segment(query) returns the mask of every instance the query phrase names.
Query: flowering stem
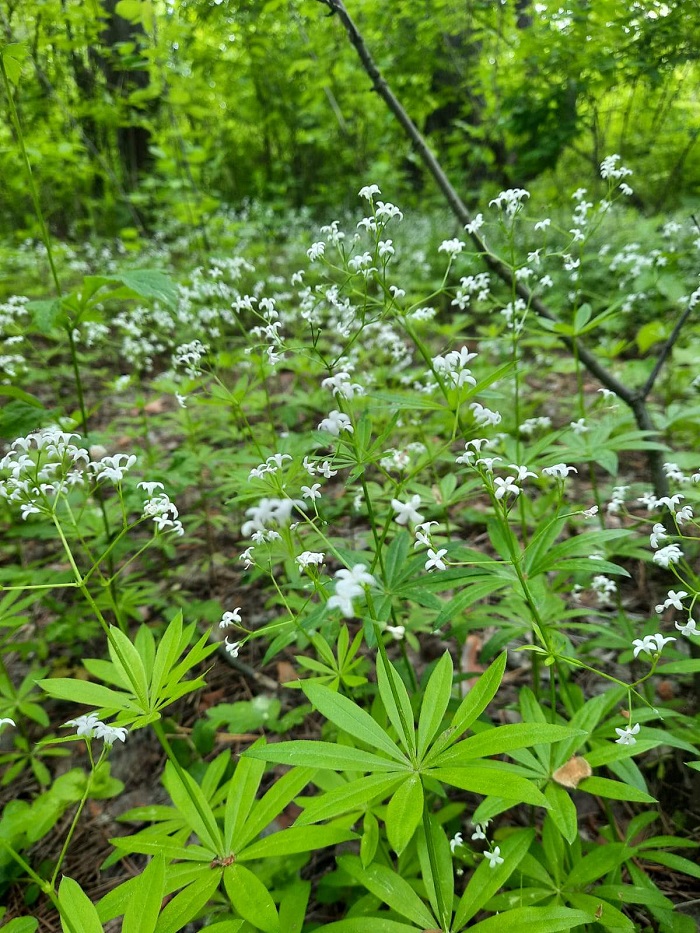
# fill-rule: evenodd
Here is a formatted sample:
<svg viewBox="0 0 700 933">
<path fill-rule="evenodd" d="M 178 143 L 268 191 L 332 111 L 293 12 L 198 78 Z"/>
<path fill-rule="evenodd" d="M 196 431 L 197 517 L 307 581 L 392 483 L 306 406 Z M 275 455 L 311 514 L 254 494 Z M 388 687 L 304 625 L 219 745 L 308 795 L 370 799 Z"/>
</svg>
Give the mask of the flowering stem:
<svg viewBox="0 0 700 933">
<path fill-rule="evenodd" d="M 89 738 L 86 742 L 91 765 L 91 770 L 87 777 L 86 785 L 68 831 L 55 866 L 51 879 L 51 887 L 55 888 L 56 883 L 60 869 L 66 855 L 92 786 L 94 774 L 102 762 L 105 756 L 105 747 L 96 766 L 92 757 Z"/>
</svg>

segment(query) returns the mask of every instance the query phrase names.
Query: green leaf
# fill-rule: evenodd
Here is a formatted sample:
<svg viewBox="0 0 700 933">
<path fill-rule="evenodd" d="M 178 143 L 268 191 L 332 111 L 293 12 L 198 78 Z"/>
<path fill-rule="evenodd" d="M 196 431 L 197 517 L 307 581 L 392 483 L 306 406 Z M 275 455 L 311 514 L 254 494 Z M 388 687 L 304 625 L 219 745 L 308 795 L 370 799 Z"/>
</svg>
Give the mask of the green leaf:
<svg viewBox="0 0 700 933">
<path fill-rule="evenodd" d="M 34 918 L 17 918 L 9 921 L 9 923 L 3 925 L 2 930 L 6 933 L 35 933 L 38 928 L 38 921 Z"/>
<path fill-rule="evenodd" d="M 44 300 L 36 300 L 28 303 L 27 308 L 31 314 L 34 326 L 41 334 L 46 335 L 50 333 L 55 327 L 66 324 L 66 312 L 60 299 Z"/>
<path fill-rule="evenodd" d="M 549 815 L 562 835 L 571 846 L 578 835 L 578 817 L 576 807 L 567 791 L 557 783 L 550 781 L 545 789 L 545 795 L 550 805 Z"/>
<path fill-rule="evenodd" d="M 59 887 L 58 898 L 63 913 L 62 926 L 65 933 L 72 933 L 73 927 L 83 933 L 104 933 L 96 908 L 77 882 L 64 875 Z M 66 924 L 64 917 L 71 922 L 72 927 Z"/>
<path fill-rule="evenodd" d="M 391 846 L 397 854 L 401 855 L 411 839 L 422 817 L 424 797 L 422 784 L 419 775 L 413 775 L 403 782 L 393 795 L 388 805 L 385 820 L 388 839 Z"/>
<path fill-rule="evenodd" d="M 122 933 L 151 933 L 155 930 L 161 908 L 165 886 L 165 863 L 163 855 L 159 855 L 154 858 L 138 878 L 133 888 L 133 893 L 124 915 Z"/>
<path fill-rule="evenodd" d="M 469 927 L 470 933 L 528 933 L 558 933 L 558 931 L 570 931 L 584 924 L 594 922 L 596 913 L 555 906 L 553 907 L 525 907 L 513 909 L 487 919 Z"/>
<path fill-rule="evenodd" d="M 4 67 L 5 72 L 10 83 L 16 86 L 20 78 L 23 64 L 28 55 L 28 50 L 23 44 L 13 43 L 0 48 L 0 54 Z"/>
<path fill-rule="evenodd" d="M 364 743 L 384 752 L 401 764 L 408 765 L 408 759 L 380 726 L 367 712 L 347 698 L 320 684 L 305 681 L 302 687 L 308 698 L 318 711 L 337 726 Z M 371 767 L 365 770 L 376 770 Z"/>
<path fill-rule="evenodd" d="M 201 842 L 215 854 L 220 855 L 225 854 L 222 836 L 213 813 L 198 784 L 186 771 L 175 769 L 171 762 L 167 762 L 163 778 L 163 782 L 175 806 L 191 828 L 198 835 Z"/>
<path fill-rule="evenodd" d="M 404 747 L 412 757 L 415 753 L 415 741 L 414 718 L 409 696 L 404 683 L 396 670 L 391 663 L 385 664 L 384 656 L 380 655 L 376 664 L 377 679 L 380 695 L 388 716 Z M 407 761 L 404 755 L 401 761 Z"/>
<path fill-rule="evenodd" d="M 420 933 L 415 926 L 406 924 L 383 917 L 359 917 L 339 921 L 325 925 L 320 929 L 318 933 Z"/>
<path fill-rule="evenodd" d="M 495 695 L 499 687 L 505 670 L 506 655 L 504 651 L 478 679 L 460 705 L 455 713 L 450 727 L 439 736 L 425 759 L 426 764 L 430 763 L 442 751 L 455 743 L 463 732 L 467 730 L 486 708 Z"/>
<path fill-rule="evenodd" d="M 146 713 L 150 711 L 148 693 L 148 681 L 143 661 L 138 651 L 127 636 L 114 626 L 110 626 L 110 640 L 108 644 L 110 656 L 115 667 L 122 679 L 126 689 L 133 690 L 138 701 L 142 712 Z"/>
<path fill-rule="evenodd" d="M 534 830 L 519 830 L 503 841 L 500 846 L 503 863 L 492 869 L 487 859 L 481 860 L 471 877 L 457 908 L 453 923 L 453 929 L 459 929 L 475 916 L 505 883 L 518 866 L 527 853 L 534 838 Z"/>
<path fill-rule="evenodd" d="M 178 611 L 168 625 L 159 642 L 156 652 L 150 679 L 150 695 L 154 704 L 158 702 L 162 687 L 167 681 L 172 667 L 185 646 L 181 646 L 182 630 L 182 611 Z"/>
<path fill-rule="evenodd" d="M 406 770 L 396 762 L 350 746 L 343 746 L 327 742 L 307 740 L 297 740 L 270 745 L 263 748 L 251 748 L 244 753 L 246 756 L 288 765 L 295 765 L 341 771 L 348 770 L 392 772 Z"/>
<path fill-rule="evenodd" d="M 612 843 L 605 845 L 599 845 L 591 852 L 576 862 L 566 879 L 566 884 L 570 889 L 583 888 L 615 869 L 630 856 L 630 851 L 624 843 Z"/>
<path fill-rule="evenodd" d="M 432 777 L 446 784 L 486 796 L 493 796 L 548 808 L 549 804 L 544 795 L 527 779 L 517 774 L 509 773 L 505 764 L 498 763 L 501 767 L 471 766 L 432 769 L 427 773 Z"/>
<path fill-rule="evenodd" d="M 285 892 L 280 902 L 279 910 L 280 928 L 285 933 L 302 933 L 311 887 L 311 882 L 296 880 Z"/>
<path fill-rule="evenodd" d="M 695 878 L 700 878 L 700 866 L 683 857 L 667 852 L 656 851 L 650 852 L 646 852 L 639 853 L 639 857 L 651 862 L 663 865 L 672 869 L 677 872 L 685 874 Z"/>
<path fill-rule="evenodd" d="M 360 856 L 363 868 L 365 868 L 372 863 L 375 857 L 379 840 L 379 827 L 377 819 L 370 811 L 365 813 L 363 821 L 363 833 L 360 846 Z"/>
<path fill-rule="evenodd" d="M 106 710 L 118 710 L 139 711 L 138 707 L 128 695 L 97 684 L 70 678 L 40 679 L 37 683 L 49 696 Z"/>
<path fill-rule="evenodd" d="M 397 913 L 424 928 L 433 928 L 437 925 L 435 918 L 408 882 L 390 868 L 377 863 L 364 868 L 357 856 L 350 855 L 338 857 L 338 866 L 360 883 L 369 891 Z"/>
<path fill-rule="evenodd" d="M 516 723 L 485 730 L 458 743 L 450 749 L 431 759 L 431 766 L 451 766 L 477 758 L 482 758 L 502 754 L 512 750 L 531 747 L 537 744 L 547 744 L 571 738 L 572 732 L 570 726 L 561 726 L 548 723 Z"/>
<path fill-rule="evenodd" d="M 580 892 L 571 892 L 567 894 L 568 901 L 573 905 L 581 909 L 587 909 L 594 913 L 600 926 L 615 933 L 636 933 L 637 928 L 634 923 L 611 904 L 592 894 Z"/>
<path fill-rule="evenodd" d="M 295 826 L 272 834 L 251 844 L 238 853 L 237 857 L 239 862 L 263 858 L 280 857 L 324 848 L 329 846 L 352 841 L 358 838 L 356 834 L 348 830 L 335 827 L 321 826 Z"/>
<path fill-rule="evenodd" d="M 219 885 L 221 878 L 221 872 L 209 870 L 206 875 L 198 878 L 187 886 L 168 902 L 158 920 L 154 933 L 177 933 L 193 920 L 213 897 Z M 236 921 L 228 921 L 226 933 L 233 933 L 240 928 Z M 213 926 L 207 925 L 206 929 L 211 933 Z"/>
<path fill-rule="evenodd" d="M 255 799 L 265 768 L 264 762 L 248 757 L 241 757 L 236 767 L 234 774 L 229 783 L 225 809 L 224 824 L 224 852 L 228 853 L 234 849 L 234 844 L 249 815 Z"/>
<path fill-rule="evenodd" d="M 18 388 L 19 387 L 8 385 L 0 385 L 0 395 L 16 399 L 38 409 L 43 410 L 46 408 L 41 401 L 33 395 Z"/>
<path fill-rule="evenodd" d="M 307 825 L 321 820 L 330 819 L 358 809 L 364 810 L 376 800 L 385 799 L 404 779 L 403 774 L 394 774 L 389 776 L 373 774 L 344 784 L 318 797 L 311 799 L 306 808 L 296 821 L 296 825 Z"/>
<path fill-rule="evenodd" d="M 430 840 L 424 831 L 418 834 L 418 852 L 421 870 L 430 902 L 436 917 L 440 918 L 442 929 L 448 929 L 454 896 L 454 872 L 450 846 L 444 831 L 433 815 L 429 815 L 427 830 L 430 834 Z M 444 915 L 440 916 L 439 900 L 444 905 Z M 430 856 L 428 846 L 432 844 L 433 857 Z M 433 864 L 437 870 L 437 878 L 433 871 Z M 439 899 L 437 893 L 441 894 Z"/>
<path fill-rule="evenodd" d="M 315 773 L 315 769 L 305 768 L 294 768 L 274 782 L 262 799 L 256 803 L 250 814 L 241 826 L 237 836 L 234 840 L 239 847 L 243 847 L 265 830 L 272 822 L 312 779 Z"/>
<path fill-rule="evenodd" d="M 417 733 L 417 752 L 418 760 L 422 759 L 442 722 L 450 699 L 452 688 L 453 666 L 450 654 L 446 651 L 432 672 L 422 700 Z"/>
<path fill-rule="evenodd" d="M 120 273 L 114 278 L 141 297 L 154 299 L 173 308 L 177 306 L 178 294 L 177 287 L 170 277 L 164 273 L 156 270 L 135 269 Z M 121 2 L 129 2 L 129 0 L 121 0 Z"/>
<path fill-rule="evenodd" d="M 592 776 L 580 782 L 577 789 L 589 793 L 606 798 L 643 803 L 656 803 L 656 799 L 650 795 L 634 787 L 610 779 Z"/>
<path fill-rule="evenodd" d="M 279 917 L 272 898 L 267 889 L 256 875 L 242 865 L 236 864 L 224 868 L 224 886 L 231 903 L 242 918 L 246 920 L 256 928 L 262 930 L 266 933 L 280 933 Z"/>
</svg>

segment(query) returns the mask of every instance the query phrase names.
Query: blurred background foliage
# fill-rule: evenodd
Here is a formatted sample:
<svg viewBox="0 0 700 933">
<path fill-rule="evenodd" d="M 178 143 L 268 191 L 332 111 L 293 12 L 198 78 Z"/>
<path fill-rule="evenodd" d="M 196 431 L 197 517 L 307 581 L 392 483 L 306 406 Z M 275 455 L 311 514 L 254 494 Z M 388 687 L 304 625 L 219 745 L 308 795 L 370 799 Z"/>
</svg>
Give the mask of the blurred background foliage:
<svg viewBox="0 0 700 933">
<path fill-rule="evenodd" d="M 0 6 L 0 25 L 5 43 L 20 43 L 24 59 L 15 98 L 53 232 L 63 236 L 144 232 L 167 216 L 184 224 L 200 224 L 219 207 L 261 200 L 280 208 L 348 204 L 361 184 L 375 181 L 405 203 L 437 197 L 411 146 L 372 88 L 337 18 L 318 0 L 5 0 Z M 472 206 L 502 187 L 538 187 L 552 203 L 575 182 L 595 188 L 599 161 L 613 151 L 635 167 L 635 205 L 647 215 L 690 206 L 700 187 L 700 9 L 689 0 L 571 0 L 567 3 L 520 0 L 348 0 L 346 4 L 390 85 L 438 154 L 464 199 Z M 5 102 L 0 137 L 0 233 L 33 234 L 30 205 Z"/>
</svg>

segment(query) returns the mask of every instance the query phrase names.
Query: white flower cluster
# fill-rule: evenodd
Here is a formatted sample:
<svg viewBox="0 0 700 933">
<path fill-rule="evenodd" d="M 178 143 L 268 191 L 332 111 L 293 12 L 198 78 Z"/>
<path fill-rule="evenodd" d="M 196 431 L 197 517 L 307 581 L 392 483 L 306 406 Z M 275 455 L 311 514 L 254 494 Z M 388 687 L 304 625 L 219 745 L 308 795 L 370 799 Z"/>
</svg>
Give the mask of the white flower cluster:
<svg viewBox="0 0 700 933">
<path fill-rule="evenodd" d="M 333 410 L 319 424 L 317 429 L 325 431 L 335 436 L 339 436 L 342 430 L 350 433 L 354 433 L 354 428 L 348 415 L 337 410 Z"/>
<path fill-rule="evenodd" d="M 266 498 L 260 500 L 258 504 L 246 510 L 245 514 L 250 519 L 242 525 L 241 532 L 244 537 L 250 537 L 257 544 L 276 539 L 280 537 L 278 532 L 269 528 L 270 524 L 283 527 L 289 524 L 294 508 L 305 510 L 307 507 L 305 501 L 288 498 Z"/>
<path fill-rule="evenodd" d="M 207 353 L 209 348 L 201 343 L 198 339 L 191 342 L 178 346 L 173 354 L 172 361 L 174 368 L 182 367 L 190 378 L 197 378 L 201 370 L 200 363 L 202 359 Z"/>
<path fill-rule="evenodd" d="M 95 713 L 83 715 L 71 720 L 64 724 L 64 727 L 72 726 L 76 728 L 77 735 L 88 739 L 95 738 L 102 739 L 107 746 L 112 746 L 117 739 L 124 742 L 128 731 L 126 727 L 110 726 L 100 721 Z"/>
<path fill-rule="evenodd" d="M 356 395 L 360 396 L 366 394 L 364 389 L 359 383 L 352 383 L 350 374 L 346 372 L 339 372 L 334 376 L 329 377 L 322 380 L 322 387 L 331 389 L 332 393 L 345 399 L 353 399 Z"/>
<path fill-rule="evenodd" d="M 600 174 L 602 179 L 612 179 L 618 181 L 633 174 L 632 170 L 618 164 L 622 157 L 618 154 L 613 154 L 606 157 L 600 164 Z"/>
<path fill-rule="evenodd" d="M 248 477 L 249 481 L 255 478 L 262 478 L 267 474 L 274 474 L 280 469 L 287 460 L 292 461 L 293 458 L 288 454 L 276 453 L 267 458 L 265 462 L 260 464 L 251 470 Z"/>
<path fill-rule="evenodd" d="M 496 206 L 499 210 L 503 210 L 508 217 L 512 217 L 522 208 L 524 199 L 531 197 L 527 190 L 518 188 L 503 190 L 498 196 L 489 202 L 489 206 Z"/>
<path fill-rule="evenodd" d="M 475 296 L 478 301 L 484 301 L 488 299 L 490 294 L 490 279 L 489 274 L 485 272 L 460 278 L 460 284 L 455 293 L 455 297 L 452 302 L 452 305 L 464 310 Z"/>
<path fill-rule="evenodd" d="M 152 519 L 158 531 L 165 532 L 171 532 L 178 537 L 184 535 L 184 529 L 180 520 L 177 507 L 163 491 L 154 497 L 153 492 L 158 488 L 163 489 L 163 484 L 156 482 L 140 482 L 137 487 L 144 489 L 149 497 L 143 504 L 143 516 Z"/>
<path fill-rule="evenodd" d="M 327 605 L 329 609 L 339 608 L 346 618 L 351 618 L 354 614 L 352 599 L 364 595 L 364 586 L 375 585 L 377 580 L 367 571 L 364 564 L 355 564 L 351 570 L 341 569 L 335 573 L 335 594 L 329 598 Z"/>
</svg>

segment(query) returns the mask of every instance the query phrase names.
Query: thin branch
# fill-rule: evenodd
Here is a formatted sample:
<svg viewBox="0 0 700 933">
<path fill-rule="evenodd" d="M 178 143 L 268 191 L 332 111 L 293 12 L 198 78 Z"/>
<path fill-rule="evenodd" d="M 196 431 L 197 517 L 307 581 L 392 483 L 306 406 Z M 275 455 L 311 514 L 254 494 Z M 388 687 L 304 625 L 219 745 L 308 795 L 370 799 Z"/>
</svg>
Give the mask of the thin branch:
<svg viewBox="0 0 700 933">
<path fill-rule="evenodd" d="M 654 366 L 647 380 L 637 393 L 638 397 L 643 400 L 647 399 L 662 368 L 680 334 L 683 327 L 693 310 L 693 306 L 690 303 L 679 318 L 671 333 L 662 347 L 657 358 Z"/>
<path fill-rule="evenodd" d="M 445 197 L 455 217 L 465 226 L 471 223 L 471 214 L 455 190 L 418 128 L 395 96 L 373 60 L 361 34 L 346 9 L 342 0 L 318 0 L 340 19 L 376 92 L 384 101 L 402 127 Z M 560 340 L 572 354 L 576 354 L 583 365 L 604 387 L 615 393 L 631 410 L 640 430 L 657 432 L 645 403 L 648 392 L 630 389 L 605 368 L 595 355 L 574 338 L 558 335 Z M 508 266 L 490 253 L 477 233 L 469 233 L 471 238 L 489 268 L 507 285 L 512 286 L 512 272 Z M 646 451 L 655 494 L 658 498 L 669 494 L 668 480 L 663 470 L 661 451 Z M 523 282 L 515 282 L 516 293 L 542 317 L 556 322 L 557 317 L 540 298 L 534 295 Z M 657 362 L 659 370 L 665 360 L 671 346 Z M 680 327 L 688 315 L 684 315 L 679 323 Z"/>
</svg>

